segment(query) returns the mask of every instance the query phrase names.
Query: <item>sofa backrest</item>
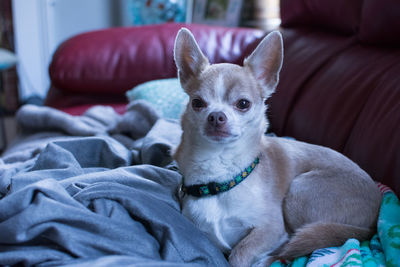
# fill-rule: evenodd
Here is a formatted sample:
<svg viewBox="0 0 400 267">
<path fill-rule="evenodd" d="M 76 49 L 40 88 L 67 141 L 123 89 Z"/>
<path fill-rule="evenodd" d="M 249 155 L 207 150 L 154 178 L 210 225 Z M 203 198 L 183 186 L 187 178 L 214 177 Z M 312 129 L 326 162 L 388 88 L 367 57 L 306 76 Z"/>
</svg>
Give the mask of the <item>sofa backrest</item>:
<svg viewBox="0 0 400 267">
<path fill-rule="evenodd" d="M 280 0 L 282 25 L 285 28 L 297 28 L 302 27 L 318 29 L 325 31 L 330 31 L 338 34 L 357 37 L 359 42 L 365 44 L 386 45 L 400 47 L 400 3 L 396 0 L 355 0 L 351 1 L 345 0 L 328 0 L 324 1 L 314 0 Z"/>
<path fill-rule="evenodd" d="M 49 69 L 51 87 L 46 100 L 47 105 L 59 107 L 90 103 L 98 103 L 127 102 L 124 93 L 134 86 L 147 81 L 164 78 L 177 77 L 177 72 L 173 58 L 173 49 L 176 34 L 180 28 L 187 27 L 192 31 L 200 47 L 212 63 L 229 62 L 241 64 L 245 54 L 249 53 L 263 36 L 264 32 L 260 30 L 240 28 L 213 27 L 193 24 L 189 25 L 172 23 L 170 24 L 154 25 L 138 27 L 121 27 L 89 32 L 78 35 L 66 41 L 58 48 L 53 57 Z"/>
<path fill-rule="evenodd" d="M 281 0 L 282 21 L 285 51 L 285 57 L 279 85 L 276 92 L 271 98 L 269 112 L 272 130 L 278 134 L 292 136 L 300 140 L 327 146 L 344 153 L 356 162 L 376 180 L 391 186 L 400 195 L 400 19 L 400 2 L 388 0 L 371 0 L 359 1 L 332 0 L 323 2 L 315 0 Z"/>
</svg>

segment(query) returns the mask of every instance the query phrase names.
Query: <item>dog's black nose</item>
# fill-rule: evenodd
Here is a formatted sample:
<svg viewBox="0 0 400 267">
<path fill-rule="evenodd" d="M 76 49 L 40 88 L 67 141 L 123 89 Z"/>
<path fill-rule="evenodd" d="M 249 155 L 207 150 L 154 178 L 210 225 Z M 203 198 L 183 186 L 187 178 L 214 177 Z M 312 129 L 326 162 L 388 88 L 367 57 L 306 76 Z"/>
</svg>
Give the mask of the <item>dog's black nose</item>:
<svg viewBox="0 0 400 267">
<path fill-rule="evenodd" d="M 222 112 L 213 112 L 209 114 L 208 119 L 208 123 L 213 126 L 215 127 L 222 126 L 226 123 L 227 119 L 226 115 Z"/>
</svg>

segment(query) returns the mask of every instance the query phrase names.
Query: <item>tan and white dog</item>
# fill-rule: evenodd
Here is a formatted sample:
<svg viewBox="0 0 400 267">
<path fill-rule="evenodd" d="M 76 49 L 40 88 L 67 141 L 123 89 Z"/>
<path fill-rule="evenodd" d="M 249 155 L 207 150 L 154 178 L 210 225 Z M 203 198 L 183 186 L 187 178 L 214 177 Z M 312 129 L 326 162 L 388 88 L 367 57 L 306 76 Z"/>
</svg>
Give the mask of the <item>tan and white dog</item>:
<svg viewBox="0 0 400 267">
<path fill-rule="evenodd" d="M 232 266 L 268 265 L 277 258 L 292 258 L 308 254 L 319 248 L 341 245 L 349 238 L 366 239 L 370 237 L 375 227 L 381 199 L 380 192 L 371 178 L 353 162 L 341 154 L 327 148 L 286 139 L 264 136 L 268 123 L 265 115 L 266 107 L 264 102 L 274 91 L 277 85 L 283 58 L 282 38 L 280 32 L 273 32 L 263 39 L 256 49 L 244 62 L 243 67 L 232 64 L 209 64 L 189 30 L 181 29 L 176 38 L 174 56 L 181 84 L 191 99 L 182 118 L 183 136 L 174 156 L 184 179 L 183 185 L 182 212 L 226 253 L 230 253 L 229 261 Z"/>
</svg>

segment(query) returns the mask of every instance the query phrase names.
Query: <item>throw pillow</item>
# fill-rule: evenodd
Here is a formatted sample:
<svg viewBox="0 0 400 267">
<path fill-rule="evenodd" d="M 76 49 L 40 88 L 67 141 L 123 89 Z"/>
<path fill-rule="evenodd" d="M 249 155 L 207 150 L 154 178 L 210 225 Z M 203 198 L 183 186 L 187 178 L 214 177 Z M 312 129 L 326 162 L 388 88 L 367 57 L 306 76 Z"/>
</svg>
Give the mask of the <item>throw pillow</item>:
<svg viewBox="0 0 400 267">
<path fill-rule="evenodd" d="M 126 92 L 126 95 L 130 101 L 141 99 L 146 101 L 152 105 L 160 114 L 163 118 L 174 119 L 180 119 L 181 115 L 184 111 L 189 98 L 182 88 L 178 79 L 176 78 L 170 78 L 168 79 L 163 79 L 150 81 L 136 86 L 130 90 Z"/>
</svg>

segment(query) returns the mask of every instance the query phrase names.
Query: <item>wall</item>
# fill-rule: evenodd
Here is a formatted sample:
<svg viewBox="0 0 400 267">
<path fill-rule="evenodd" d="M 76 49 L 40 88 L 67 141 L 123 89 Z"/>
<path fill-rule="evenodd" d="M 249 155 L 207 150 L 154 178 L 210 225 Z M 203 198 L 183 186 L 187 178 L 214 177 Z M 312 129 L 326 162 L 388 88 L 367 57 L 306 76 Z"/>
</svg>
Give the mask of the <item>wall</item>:
<svg viewBox="0 0 400 267">
<path fill-rule="evenodd" d="M 55 50 L 62 41 L 76 34 L 87 31 L 119 25 L 123 23 L 121 14 L 124 0 L 13 0 L 13 11 L 16 51 L 19 61 L 17 69 L 19 74 L 20 84 L 20 101 L 23 103 L 34 97 L 44 98 L 47 92 L 49 86 L 48 65 Z"/>
</svg>

